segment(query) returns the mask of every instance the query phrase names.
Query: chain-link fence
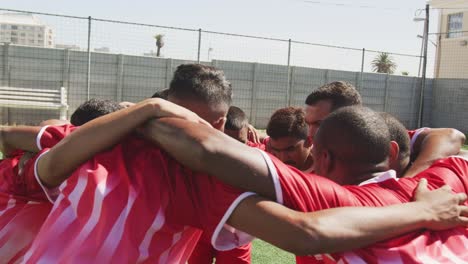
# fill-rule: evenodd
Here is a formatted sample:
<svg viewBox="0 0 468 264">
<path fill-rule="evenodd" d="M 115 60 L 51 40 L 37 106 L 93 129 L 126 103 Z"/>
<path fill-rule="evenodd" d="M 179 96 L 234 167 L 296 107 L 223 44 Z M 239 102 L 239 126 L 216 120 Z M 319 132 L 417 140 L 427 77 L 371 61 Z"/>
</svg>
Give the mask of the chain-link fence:
<svg viewBox="0 0 468 264">
<path fill-rule="evenodd" d="M 404 54 L 305 42 L 288 39 L 279 39 L 209 31 L 205 30 L 170 27 L 84 17 L 65 16 L 5 9 L 0 10 L 17 14 L 34 15 L 34 22 L 45 26 L 52 31 L 51 44 L 37 47 L 13 41 L 12 37 L 1 46 L 1 86 L 51 90 L 65 88 L 69 116 L 80 103 L 89 98 L 104 98 L 122 101 L 138 101 L 168 86 L 174 70 L 180 63 L 197 62 L 214 65 L 224 70 L 234 89 L 234 103 L 248 113 L 252 123 L 263 128 L 273 110 L 289 105 L 302 106 L 307 95 L 314 89 L 328 82 L 339 80 L 349 81 L 355 85 L 363 96 L 365 104 L 376 110 L 389 112 L 400 118 L 410 128 L 418 126 L 421 106 L 421 65 L 423 54 Z M 1 124 L 36 123 L 44 119 L 58 117 L 56 110 L 17 109 L 11 97 L 11 105 L 2 105 Z M 432 95 L 432 86 L 441 82 L 428 79 L 425 83 L 423 111 L 424 115 L 423 125 L 431 125 L 432 104 L 439 105 Z M 392 68 L 394 75 L 370 73 L 379 70 L 378 61 L 384 54 L 396 65 Z M 30 97 L 37 97 L 35 101 L 50 100 L 51 95 L 44 95 L 26 91 Z M 435 72 L 437 62 L 432 64 L 430 58 L 426 72 Z M 0 32 L 12 34 L 11 26 Z M 164 37 L 157 43 L 157 35 Z M 55 93 L 54 101 L 61 97 Z M 16 27 L 16 33 L 22 31 Z"/>
</svg>

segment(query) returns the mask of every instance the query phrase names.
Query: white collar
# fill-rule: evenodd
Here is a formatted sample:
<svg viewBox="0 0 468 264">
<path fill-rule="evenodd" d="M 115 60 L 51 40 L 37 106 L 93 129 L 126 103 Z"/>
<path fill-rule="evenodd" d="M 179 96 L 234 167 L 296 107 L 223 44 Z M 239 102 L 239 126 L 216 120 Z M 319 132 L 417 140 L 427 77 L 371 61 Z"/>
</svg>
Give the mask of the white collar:
<svg viewBox="0 0 468 264">
<path fill-rule="evenodd" d="M 361 186 L 369 184 L 382 182 L 387 180 L 392 179 L 398 180 L 398 178 L 396 176 L 396 172 L 393 170 L 389 170 L 377 174 L 377 176 L 367 180 L 360 183 L 359 186 Z"/>
</svg>

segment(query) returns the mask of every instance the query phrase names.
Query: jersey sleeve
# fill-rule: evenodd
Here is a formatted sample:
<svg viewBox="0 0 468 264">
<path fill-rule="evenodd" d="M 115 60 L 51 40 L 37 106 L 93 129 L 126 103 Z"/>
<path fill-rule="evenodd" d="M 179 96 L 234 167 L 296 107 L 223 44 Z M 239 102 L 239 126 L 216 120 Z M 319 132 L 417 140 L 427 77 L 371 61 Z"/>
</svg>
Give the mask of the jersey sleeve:
<svg viewBox="0 0 468 264">
<path fill-rule="evenodd" d="M 346 206 L 360 206 L 364 205 L 353 192 L 346 187 L 337 184 L 320 176 L 310 173 L 304 173 L 292 167 L 286 165 L 270 154 L 263 153 L 268 161 L 270 170 L 275 184 L 276 193 L 278 202 L 282 203 L 286 206 L 292 209 L 304 212 L 311 212 L 330 208 Z"/>
<path fill-rule="evenodd" d="M 53 204 L 60 192 L 58 187 L 54 188 L 50 188 L 44 185 L 40 179 L 37 168 L 38 162 L 43 155 L 47 153 L 50 149 L 46 148 L 36 155 L 34 159 L 30 160 L 27 170 L 25 170 L 25 176 L 29 185 L 28 190 L 32 193 L 37 196 L 42 197 L 40 198 L 44 197 Z"/>
<path fill-rule="evenodd" d="M 36 163 L 39 157 L 44 153 L 48 151 L 48 149 L 44 149 L 37 153 L 25 162 L 22 169 L 19 172 L 17 178 L 17 184 L 21 190 L 19 194 L 25 197 L 29 200 L 41 202 L 46 202 L 49 200 L 46 193 L 44 191 L 43 187 L 38 180 L 36 176 Z"/>
<path fill-rule="evenodd" d="M 65 137 L 71 133 L 76 129 L 79 128 L 72 125 L 66 124 L 68 125 L 56 126 L 44 126 L 40 131 L 38 134 L 36 141 L 38 149 L 41 150 L 47 148 L 51 148 L 57 144 L 59 142 Z"/>
</svg>

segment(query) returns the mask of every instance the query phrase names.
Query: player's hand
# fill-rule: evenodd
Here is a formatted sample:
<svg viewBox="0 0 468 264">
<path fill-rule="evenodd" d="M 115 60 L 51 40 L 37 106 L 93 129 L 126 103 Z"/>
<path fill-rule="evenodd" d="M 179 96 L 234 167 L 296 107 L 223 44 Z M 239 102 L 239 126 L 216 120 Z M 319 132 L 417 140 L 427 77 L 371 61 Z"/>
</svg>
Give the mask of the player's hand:
<svg viewBox="0 0 468 264">
<path fill-rule="evenodd" d="M 414 197 L 416 201 L 422 203 L 423 207 L 425 207 L 424 212 L 427 213 L 427 222 L 425 223 L 425 227 L 433 230 L 442 230 L 451 228 L 462 225 L 468 225 L 468 207 L 462 204 L 467 200 L 467 195 L 464 193 L 453 193 L 450 187 L 447 185 L 433 191 L 429 191 L 427 187 L 427 180 L 422 178 L 416 189 Z"/>
<path fill-rule="evenodd" d="M 250 124 L 247 125 L 248 133 L 248 140 L 252 142 L 257 144 L 260 143 L 260 136 L 257 130 Z"/>
</svg>

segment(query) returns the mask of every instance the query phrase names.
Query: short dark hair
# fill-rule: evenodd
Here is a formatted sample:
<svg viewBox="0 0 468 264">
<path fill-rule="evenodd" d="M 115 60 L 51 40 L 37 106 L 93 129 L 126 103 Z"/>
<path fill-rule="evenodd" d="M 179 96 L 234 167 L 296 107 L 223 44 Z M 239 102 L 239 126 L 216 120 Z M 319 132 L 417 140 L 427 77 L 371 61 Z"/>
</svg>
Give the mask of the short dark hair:
<svg viewBox="0 0 468 264">
<path fill-rule="evenodd" d="M 238 107 L 234 106 L 231 106 L 228 111 L 226 118 L 228 118 L 226 120 L 225 129 L 230 130 L 236 130 L 236 131 L 240 130 L 246 126 L 248 125 L 248 120 L 246 115 L 244 111 Z"/>
<path fill-rule="evenodd" d="M 331 113 L 321 124 L 314 138 L 315 146 L 328 149 L 341 160 L 356 163 L 370 163 L 377 164 L 388 158 L 390 147 L 390 133 L 382 117 L 370 109 L 365 107 L 353 106 L 341 108 Z"/>
<path fill-rule="evenodd" d="M 94 119 L 110 113 L 114 112 L 123 108 L 119 103 L 111 100 L 107 100 L 97 99 L 93 98 L 83 103 L 75 110 L 71 116 L 70 121 L 72 125 L 76 126 L 80 126 Z"/>
<path fill-rule="evenodd" d="M 179 99 L 183 99 L 196 100 L 203 103 L 211 105 L 215 105 L 223 103 L 229 107 L 232 102 L 232 91 L 231 84 L 227 81 L 223 72 L 215 67 L 198 64 L 183 64 L 178 66 L 175 72 L 169 88 L 168 95 L 173 96 Z"/>
<path fill-rule="evenodd" d="M 397 118 L 390 114 L 385 112 L 380 112 L 380 114 L 384 120 L 389 130 L 391 140 L 396 142 L 399 146 L 399 159 L 401 160 L 406 158 L 410 156 L 410 139 L 406 128 Z"/>
<path fill-rule="evenodd" d="M 271 117 L 268 123 L 266 132 L 271 138 L 276 139 L 284 137 L 293 137 L 299 139 L 307 139 L 308 135 L 308 126 L 305 120 L 305 113 L 302 108 L 292 107 L 287 107 L 276 110 Z"/>
<path fill-rule="evenodd" d="M 339 108 L 347 106 L 362 105 L 362 99 L 359 93 L 354 86 L 350 83 L 342 81 L 336 81 L 324 85 L 315 90 L 307 96 L 305 103 L 308 105 L 313 105 L 320 101 L 325 100 L 330 100 L 332 105 L 332 111 L 333 111 Z"/>
<path fill-rule="evenodd" d="M 169 89 L 164 89 L 159 91 L 158 91 L 154 93 L 151 97 L 152 98 L 160 98 L 166 100 L 167 100 L 167 98 L 169 93 Z"/>
</svg>

